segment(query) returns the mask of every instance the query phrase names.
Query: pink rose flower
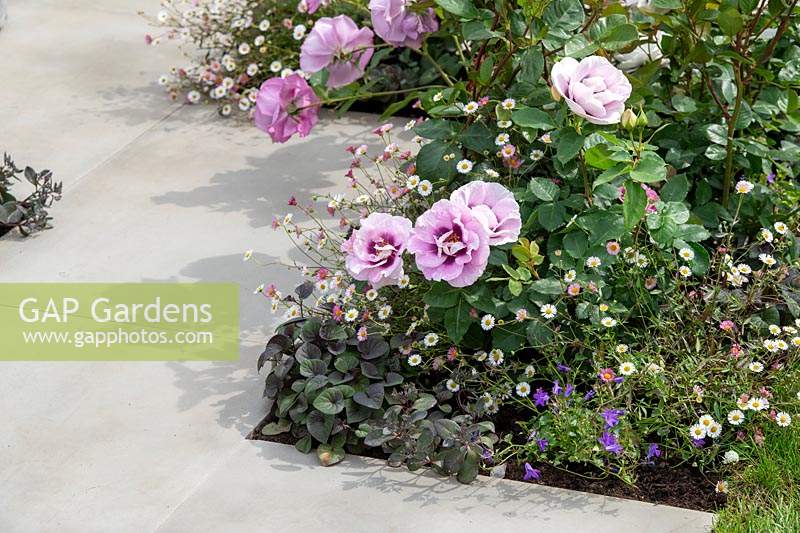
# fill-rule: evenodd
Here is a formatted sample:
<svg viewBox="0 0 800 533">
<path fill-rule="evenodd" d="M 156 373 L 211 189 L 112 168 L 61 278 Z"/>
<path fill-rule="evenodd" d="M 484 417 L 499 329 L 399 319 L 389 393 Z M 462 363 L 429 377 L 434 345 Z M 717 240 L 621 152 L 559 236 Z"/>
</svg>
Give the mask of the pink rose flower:
<svg viewBox="0 0 800 533">
<path fill-rule="evenodd" d="M 589 56 L 579 62 L 573 58 L 564 58 L 552 67 L 551 78 L 554 88 L 565 100 L 570 109 L 576 114 L 595 124 L 615 124 L 619 122 L 627 100 L 631 93 L 632 87 L 622 71 L 611 64 L 606 58 L 598 56 Z"/>
<path fill-rule="evenodd" d="M 426 279 L 437 281 L 446 281 L 453 287 L 464 287 L 473 284 L 485 270 L 489 256 L 489 235 L 482 221 L 464 204 L 447 200 L 439 200 L 417 219 L 407 250 L 414 254 L 417 266 L 422 272 Z"/>
<path fill-rule="evenodd" d="M 254 120 L 257 127 L 269 134 L 274 142 L 282 143 L 289 139 L 296 132 L 302 137 L 306 136 L 317 122 L 320 102 L 313 90 L 302 77 L 295 73 L 285 78 L 272 78 L 266 81 L 261 85 L 257 97 L 254 115 Z"/>
<path fill-rule="evenodd" d="M 407 9 L 408 0 L 370 0 L 369 6 L 372 23 L 375 33 L 388 43 L 396 47 L 409 47 L 418 50 L 422 44 L 422 40 L 425 33 L 435 32 L 438 28 L 438 23 L 433 9 L 429 8 L 422 14 Z"/>
<path fill-rule="evenodd" d="M 373 32 L 368 28 L 359 28 L 353 20 L 345 15 L 340 15 L 334 18 L 325 17 L 318 20 L 314 25 L 312 30 L 301 46 L 300 65 L 301 69 L 307 72 L 316 72 L 326 68 L 329 74 L 327 85 L 330 89 L 347 85 L 363 76 L 366 67 L 373 54 Z"/>
<path fill-rule="evenodd" d="M 404 274 L 402 254 L 410 237 L 412 229 L 411 221 L 403 217 L 376 212 L 361 220 L 361 227 L 353 232 L 349 239 L 341 245 L 341 249 L 346 254 L 345 261 L 346 269 L 354 279 L 369 282 L 375 289 L 388 285 L 397 285 Z"/>
<path fill-rule="evenodd" d="M 459 188 L 451 194 L 450 200 L 465 205 L 471 209 L 473 215 L 482 222 L 488 233 L 490 245 L 500 245 L 517 241 L 521 227 L 520 208 L 514 197 L 513 193 L 498 183 L 479 181 L 473 181 Z"/>
</svg>

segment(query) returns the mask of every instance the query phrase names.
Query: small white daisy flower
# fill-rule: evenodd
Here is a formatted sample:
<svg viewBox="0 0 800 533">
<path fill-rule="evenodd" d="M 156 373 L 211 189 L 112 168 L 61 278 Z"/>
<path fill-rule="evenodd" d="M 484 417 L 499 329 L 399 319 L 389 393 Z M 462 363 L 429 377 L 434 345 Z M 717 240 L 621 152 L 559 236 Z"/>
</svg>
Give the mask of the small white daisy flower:
<svg viewBox="0 0 800 533">
<path fill-rule="evenodd" d="M 691 249 L 687 247 L 688 248 L 681 248 L 679 251 L 679 255 L 682 259 L 686 261 L 690 261 L 694 259 L 695 255 L 694 251 Z"/>
<path fill-rule="evenodd" d="M 509 120 L 501 120 L 496 122 L 499 129 L 506 129 L 511 127 L 513 123 Z"/>
<path fill-rule="evenodd" d="M 345 314 L 345 320 L 348 322 L 353 322 L 358 319 L 359 315 L 359 311 L 354 308 L 350 308 Z"/>
<path fill-rule="evenodd" d="M 501 133 L 496 136 L 496 137 L 494 141 L 497 146 L 503 146 L 509 143 L 510 139 L 510 135 L 507 133 Z"/>
<path fill-rule="evenodd" d="M 587 267 L 591 268 L 595 268 L 600 267 L 602 263 L 599 257 L 595 256 L 591 256 L 587 258 L 585 263 Z"/>
<path fill-rule="evenodd" d="M 408 286 L 410 282 L 410 278 L 409 276 L 404 274 L 401 278 L 398 283 L 398 287 L 402 289 L 408 287 Z"/>
<path fill-rule="evenodd" d="M 617 325 L 617 320 L 610 317 L 603 317 L 601 320 L 601 324 L 606 327 L 609 328 L 613 327 Z"/>
<path fill-rule="evenodd" d="M 411 366 L 417 366 L 421 364 L 422 360 L 421 356 L 418 354 L 410 354 L 407 359 L 407 363 Z"/>
<path fill-rule="evenodd" d="M 473 168 L 473 162 L 467 159 L 463 159 L 457 163 L 457 171 L 462 174 L 468 174 Z"/>
<path fill-rule="evenodd" d="M 780 334 L 782 330 L 779 326 L 774 324 L 770 324 L 768 328 L 771 334 L 774 335 L 778 335 Z"/>
<path fill-rule="evenodd" d="M 778 426 L 783 427 L 787 427 L 791 424 L 792 418 L 788 413 L 784 412 L 778 412 L 775 419 Z"/>
<path fill-rule="evenodd" d="M 753 372 L 758 373 L 763 372 L 764 368 L 763 364 L 757 361 L 752 361 L 748 366 L 749 370 Z"/>
<path fill-rule="evenodd" d="M 619 370 L 621 375 L 628 376 L 633 374 L 637 371 L 635 365 L 631 362 L 624 362 L 620 365 Z"/>
<path fill-rule="evenodd" d="M 431 182 L 427 180 L 423 180 L 419 182 L 417 190 L 420 195 L 426 197 L 432 193 L 433 189 Z"/>
<path fill-rule="evenodd" d="M 457 382 L 452 379 L 448 379 L 446 383 L 446 386 L 449 391 L 455 393 L 459 391 L 460 390 L 460 386 Z"/>
<path fill-rule="evenodd" d="M 515 108 L 516 102 L 513 98 L 505 98 L 501 103 L 501 107 L 506 110 L 511 110 Z"/>
<path fill-rule="evenodd" d="M 493 366 L 497 366 L 503 363 L 504 359 L 504 353 L 502 350 L 495 348 L 489 352 L 488 356 L 488 360 L 489 364 Z"/>
<path fill-rule="evenodd" d="M 786 234 L 788 230 L 788 226 L 784 223 L 779 221 L 780 222 L 775 222 L 773 226 L 776 232 L 782 235 Z"/>
<path fill-rule="evenodd" d="M 406 186 L 410 189 L 416 189 L 420 183 L 420 179 L 418 175 L 412 175 L 407 178 L 406 182 Z"/>
<path fill-rule="evenodd" d="M 391 315 L 392 311 L 392 310 L 391 306 L 387 304 L 380 307 L 378 311 L 378 318 L 381 320 L 385 320 Z"/>
<path fill-rule="evenodd" d="M 685 265 L 681 265 L 678 270 L 678 272 L 682 277 L 686 278 L 691 277 L 692 273 L 691 269 Z"/>
<path fill-rule="evenodd" d="M 751 192 L 754 187 L 753 183 L 745 180 L 739 180 L 736 185 L 736 192 L 739 194 L 747 194 Z"/>
<path fill-rule="evenodd" d="M 527 310 L 528 309 L 520 308 L 515 314 L 515 319 L 520 322 L 521 322 L 529 318 L 529 314 Z"/>
<path fill-rule="evenodd" d="M 724 480 L 720 480 L 716 482 L 715 487 L 715 492 L 721 494 L 727 494 L 729 489 L 728 482 Z"/>
<path fill-rule="evenodd" d="M 541 316 L 549 320 L 556 317 L 557 313 L 557 309 L 554 305 L 550 304 L 545 304 L 540 307 Z"/>
<path fill-rule="evenodd" d="M 737 409 L 729 412 L 727 416 L 728 422 L 732 425 L 737 426 L 743 423 L 745 419 L 744 413 L 741 410 Z"/>
<path fill-rule="evenodd" d="M 564 276 L 564 278 L 563 278 L 565 282 L 569 283 L 573 282 L 576 278 L 577 275 L 575 270 L 569 270 Z"/>
<path fill-rule="evenodd" d="M 481 327 L 484 331 L 488 331 L 492 329 L 495 325 L 495 317 L 490 314 L 485 314 L 481 319 L 480 323 Z"/>
<path fill-rule="evenodd" d="M 423 344 L 427 347 L 432 347 L 436 345 L 439 341 L 439 336 L 435 333 L 429 333 L 424 336 L 423 340 Z"/>
<path fill-rule="evenodd" d="M 464 113 L 468 115 L 475 113 L 479 108 L 480 107 L 478 103 L 474 101 L 470 101 L 462 106 L 463 108 Z"/>
<path fill-rule="evenodd" d="M 365 294 L 367 300 L 369 301 L 373 301 L 377 298 L 378 294 L 377 290 L 373 288 L 370 288 Z"/>
<path fill-rule="evenodd" d="M 691 438 L 696 440 L 704 438 L 707 434 L 707 428 L 700 424 L 695 424 L 689 428 L 689 434 Z"/>
<path fill-rule="evenodd" d="M 515 390 L 516 388 L 516 394 L 521 397 L 526 397 L 530 394 L 531 390 L 529 383 L 525 382 L 521 382 L 516 385 Z"/>
<path fill-rule="evenodd" d="M 767 399 L 760 397 L 753 397 L 748 401 L 747 405 L 748 409 L 755 411 L 762 411 L 769 408 L 769 403 Z"/>
<path fill-rule="evenodd" d="M 535 149 L 531 151 L 530 156 L 531 160 L 535 161 L 539 161 L 540 160 L 544 157 L 544 153 L 543 151 L 538 149 Z"/>
<path fill-rule="evenodd" d="M 615 348 L 616 353 L 620 354 L 624 354 L 629 352 L 629 346 L 626 344 L 618 344 Z"/>
<path fill-rule="evenodd" d="M 251 250 L 246 251 L 243 256 L 243 261 L 248 261 L 252 258 L 253 252 L 252 248 Z"/>
<path fill-rule="evenodd" d="M 707 429 L 707 435 L 713 439 L 718 438 L 721 434 L 722 430 L 722 426 L 717 422 L 713 422 Z"/>
<path fill-rule="evenodd" d="M 535 369 L 532 365 L 528 365 L 525 369 L 525 374 L 529 379 L 534 377 L 535 373 Z"/>
<path fill-rule="evenodd" d="M 761 262 L 765 265 L 769 267 L 774 266 L 777 262 L 772 255 L 764 253 L 760 253 L 758 257 Z"/>
</svg>

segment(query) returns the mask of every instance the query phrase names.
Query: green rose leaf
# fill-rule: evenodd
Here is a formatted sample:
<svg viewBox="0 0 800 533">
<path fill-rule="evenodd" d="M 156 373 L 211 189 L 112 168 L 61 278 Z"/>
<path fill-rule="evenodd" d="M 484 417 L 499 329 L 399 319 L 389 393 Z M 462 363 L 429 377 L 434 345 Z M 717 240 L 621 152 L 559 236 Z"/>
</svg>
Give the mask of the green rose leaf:
<svg viewBox="0 0 800 533">
<path fill-rule="evenodd" d="M 566 235 L 563 240 L 563 247 L 570 256 L 576 259 L 580 259 L 584 257 L 588 248 L 588 239 L 585 233 L 579 231 L 575 231 Z"/>
<path fill-rule="evenodd" d="M 516 125 L 527 128 L 547 130 L 555 128 L 553 120 L 549 114 L 539 109 L 526 107 L 522 107 L 512 112 L 512 120 Z"/>
<path fill-rule="evenodd" d="M 625 197 L 623 203 L 623 212 L 625 227 L 628 231 L 632 230 L 644 216 L 647 203 L 647 198 L 646 193 L 640 184 L 628 180 L 625 185 Z"/>
<path fill-rule="evenodd" d="M 634 169 L 630 173 L 631 178 L 635 181 L 646 183 L 651 183 L 664 180 L 666 176 L 666 164 L 662 158 L 654 152 L 648 152 L 641 153 L 640 160 Z"/>
<path fill-rule="evenodd" d="M 420 150 L 416 158 L 417 172 L 423 179 L 435 180 L 440 179 L 449 179 L 455 176 L 457 172 L 456 167 L 458 150 L 452 145 L 439 140 L 435 140 L 423 146 Z M 445 161 L 445 156 L 448 156 L 453 153 L 453 158 L 449 158 Z"/>
<path fill-rule="evenodd" d="M 548 204 L 544 204 L 539 207 L 538 216 L 540 224 L 548 231 L 553 231 L 565 223 L 567 214 L 564 205 L 558 202 Z"/>
<path fill-rule="evenodd" d="M 558 186 L 550 180 L 545 178 L 535 177 L 529 183 L 529 189 L 532 194 L 542 201 L 552 202 L 558 198 L 560 190 Z"/>
<path fill-rule="evenodd" d="M 444 316 L 444 324 L 449 338 L 455 343 L 459 343 L 463 338 L 469 328 L 472 321 L 469 312 L 469 305 L 463 299 L 459 299 L 455 305 L 447 310 Z"/>
<path fill-rule="evenodd" d="M 557 152 L 556 156 L 559 162 L 565 164 L 577 156 L 583 145 L 584 141 L 584 137 L 572 128 L 563 128 L 559 133 L 557 143 Z"/>
<path fill-rule="evenodd" d="M 478 17 L 479 13 L 477 9 L 471 0 L 435 0 L 437 5 L 443 8 L 444 10 L 454 14 L 464 19 L 474 19 Z"/>
</svg>

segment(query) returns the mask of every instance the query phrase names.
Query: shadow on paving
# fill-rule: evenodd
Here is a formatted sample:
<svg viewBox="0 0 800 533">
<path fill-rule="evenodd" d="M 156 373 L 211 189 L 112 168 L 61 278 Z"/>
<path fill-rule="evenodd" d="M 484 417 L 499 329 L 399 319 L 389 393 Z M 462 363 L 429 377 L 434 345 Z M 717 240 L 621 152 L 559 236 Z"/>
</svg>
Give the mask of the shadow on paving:
<svg viewBox="0 0 800 533">
<path fill-rule="evenodd" d="M 451 478 L 442 477 L 427 469 L 411 472 L 404 467 L 394 468 L 376 460 L 368 460 L 349 454 L 341 464 L 331 467 L 324 467 L 319 464 L 315 454 L 302 454 L 290 445 L 273 445 L 261 449 L 259 453 L 268 468 L 286 472 L 295 472 L 339 468 L 339 475 L 334 478 L 332 491 L 347 491 L 365 488 L 379 492 L 402 496 L 404 502 L 412 502 L 418 507 L 424 507 L 444 505 L 455 506 L 462 512 L 474 510 L 476 504 L 490 508 L 507 518 L 525 518 L 536 512 L 537 520 L 549 521 L 545 511 L 559 512 L 571 511 L 596 517 L 611 518 L 621 516 L 625 501 L 603 498 L 597 495 L 518 482 L 495 480 L 481 477 L 470 485 L 464 485 Z"/>
<path fill-rule="evenodd" d="M 230 282 L 234 279 L 240 286 L 240 358 L 236 361 L 214 362 L 170 362 L 166 365 L 175 373 L 175 385 L 182 391 L 177 406 L 180 411 L 187 411 L 202 403 L 209 403 L 217 412 L 217 422 L 221 427 L 237 429 L 244 438 L 266 414 L 264 401 L 262 395 L 264 378 L 258 374 L 256 367 L 257 359 L 281 315 L 271 315 L 269 308 L 269 300 L 262 295 L 253 293 L 255 287 L 262 283 L 291 288 L 298 280 L 298 275 L 279 265 L 259 266 L 277 261 L 275 257 L 256 253 L 250 262 L 243 262 L 241 254 L 205 258 L 194 262 L 181 269 L 178 276 L 160 279 L 143 279 L 142 282 L 185 282 L 187 278 L 199 282 Z"/>
<path fill-rule="evenodd" d="M 336 124 L 324 123 L 317 127 L 323 130 L 303 139 L 295 138 L 282 145 L 270 145 L 270 139 L 264 134 L 264 152 L 272 151 L 265 157 L 247 156 L 247 168 L 219 172 L 210 178 L 210 183 L 191 190 L 169 191 L 152 198 L 153 203 L 176 205 L 182 207 L 207 207 L 218 212 L 241 212 L 250 219 L 250 225 L 257 228 L 271 225 L 273 215 L 282 215 L 288 211 L 287 202 L 292 195 L 300 202 L 309 202 L 312 196 L 336 188 L 343 191 L 346 186 L 345 174 L 353 157 L 345 149 L 352 145 L 369 144 L 371 156 L 381 152 L 382 144 L 372 132 L 376 124 L 374 115 L 357 115 L 338 118 Z M 241 118 L 222 119 L 210 116 L 207 121 L 212 123 L 221 144 L 238 144 L 253 149 L 252 133 L 242 133 L 243 122 Z M 403 133 L 398 136 L 407 142 L 411 134 Z M 337 132 L 328 134 L 334 127 L 338 128 Z M 359 129 L 354 133 L 347 133 L 355 127 Z"/>
</svg>

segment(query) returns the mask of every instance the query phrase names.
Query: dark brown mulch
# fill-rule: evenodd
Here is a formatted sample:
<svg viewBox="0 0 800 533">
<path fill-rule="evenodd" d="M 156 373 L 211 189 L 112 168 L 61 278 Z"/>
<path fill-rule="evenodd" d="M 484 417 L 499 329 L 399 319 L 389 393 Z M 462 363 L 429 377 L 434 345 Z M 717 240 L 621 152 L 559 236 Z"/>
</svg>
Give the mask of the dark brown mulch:
<svg viewBox="0 0 800 533">
<path fill-rule="evenodd" d="M 664 463 L 651 466 L 644 465 L 637 470 L 637 486 L 631 486 L 612 476 L 601 479 L 588 479 L 598 475 L 600 471 L 578 465 L 569 468 L 575 473 L 565 471 L 546 464 L 535 465 L 541 472 L 541 479 L 535 483 L 555 487 L 616 497 L 703 511 L 714 511 L 724 506 L 725 497 L 715 493 L 714 485 L 718 478 L 704 476 L 699 470 L 686 466 L 674 467 Z M 250 439 L 294 445 L 298 439 L 288 433 L 272 436 L 261 435 L 261 429 L 267 422 L 266 418 L 249 435 Z M 525 468 L 519 463 L 508 463 L 505 478 L 522 482 Z M 379 448 L 366 448 L 359 455 L 377 458 L 387 458 Z"/>
</svg>

